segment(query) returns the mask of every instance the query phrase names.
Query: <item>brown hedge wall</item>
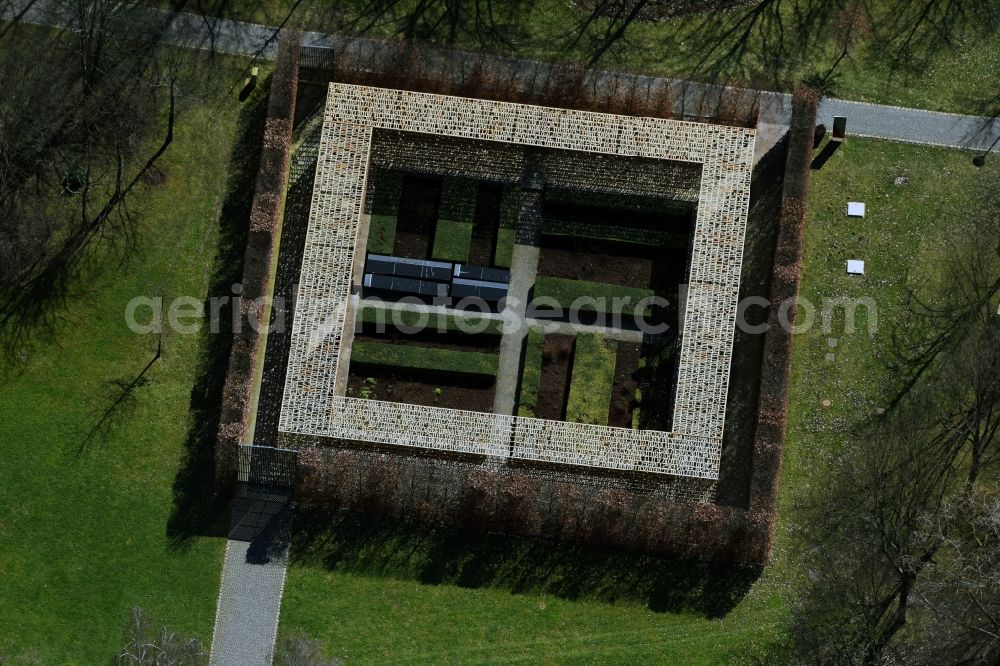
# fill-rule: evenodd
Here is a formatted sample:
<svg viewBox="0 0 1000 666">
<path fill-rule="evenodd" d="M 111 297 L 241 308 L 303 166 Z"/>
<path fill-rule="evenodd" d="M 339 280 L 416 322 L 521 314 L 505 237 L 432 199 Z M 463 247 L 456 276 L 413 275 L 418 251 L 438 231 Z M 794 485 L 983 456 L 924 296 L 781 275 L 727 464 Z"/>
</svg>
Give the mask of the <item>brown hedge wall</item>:
<svg viewBox="0 0 1000 666">
<path fill-rule="evenodd" d="M 768 327 L 761 370 L 761 385 L 756 432 L 753 451 L 747 521 L 753 538 L 744 559 L 763 562 L 769 557 L 773 544 L 777 492 L 782 460 L 790 379 L 791 333 L 783 328 L 778 321 L 778 305 L 784 301 L 798 298 L 802 251 L 802 238 L 818 98 L 813 90 L 800 86 L 793 94 L 793 114 L 789 135 L 782 203 L 772 276 Z M 795 308 L 789 311 L 789 320 L 794 321 Z"/>
<path fill-rule="evenodd" d="M 706 93 L 697 96 L 687 93 L 682 82 L 613 71 L 590 70 L 580 63 L 545 63 L 443 48 L 412 41 L 338 38 L 335 42 L 331 78 L 338 81 L 363 85 L 456 95 L 629 115 L 661 117 L 712 118 L 719 123 L 747 127 L 756 126 L 760 105 L 760 92 L 736 84 L 727 87 L 709 86 Z"/>
<path fill-rule="evenodd" d="M 295 31 L 283 31 L 278 48 L 278 58 L 272 78 L 262 144 L 261 160 L 250 217 L 244 265 L 240 306 L 240 325 L 234 333 L 223 394 L 223 403 L 215 455 L 215 484 L 217 493 L 226 493 L 236 480 L 238 444 L 245 440 L 249 419 L 250 400 L 256 366 L 259 331 L 263 325 L 263 308 L 258 299 L 267 295 L 272 256 L 276 243 L 276 232 L 281 213 L 290 157 L 291 134 L 298 80 L 298 65 L 301 35 Z"/>
</svg>

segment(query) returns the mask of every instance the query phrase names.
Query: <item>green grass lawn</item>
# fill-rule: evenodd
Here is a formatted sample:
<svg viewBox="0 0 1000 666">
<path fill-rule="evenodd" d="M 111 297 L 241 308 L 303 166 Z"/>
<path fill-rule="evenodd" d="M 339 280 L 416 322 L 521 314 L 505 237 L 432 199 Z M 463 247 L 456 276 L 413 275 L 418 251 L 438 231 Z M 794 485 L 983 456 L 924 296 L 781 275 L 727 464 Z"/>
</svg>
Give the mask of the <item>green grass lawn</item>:
<svg viewBox="0 0 1000 666">
<path fill-rule="evenodd" d="M 616 341 L 606 339 L 602 334 L 578 334 L 576 338 L 572 372 L 567 406 L 566 421 L 607 426 L 614 377 L 617 345 Z"/>
<path fill-rule="evenodd" d="M 893 328 L 905 325 L 903 302 L 907 286 L 916 288 L 939 270 L 938 247 L 948 228 L 961 223 L 978 187 L 1000 181 L 1000 167 L 995 159 L 979 170 L 971 164 L 971 152 L 850 138 L 819 171 L 813 171 L 805 235 L 802 295 L 816 304 L 815 325 L 794 337 L 793 377 L 782 498 L 787 500 L 825 453 L 836 447 L 840 434 L 870 416 L 885 402 L 885 390 L 891 380 L 884 365 L 891 359 Z M 869 299 L 875 310 L 857 308 L 854 333 L 846 333 L 844 309 L 834 309 L 829 330 L 823 331 L 822 299 Z M 843 211 L 848 200 L 866 202 L 866 218 L 847 218 Z M 865 276 L 847 276 L 844 262 L 854 258 L 866 260 Z M 897 176 L 909 179 L 906 185 L 894 185 Z M 823 399 L 832 402 L 828 408 L 822 406 Z"/>
<path fill-rule="evenodd" d="M 444 219 L 439 219 L 436 223 L 432 254 L 433 259 L 444 261 L 467 262 L 473 229 L 473 223 Z"/>
<path fill-rule="evenodd" d="M 397 219 L 395 215 L 371 215 L 368 239 L 366 248 L 367 252 L 375 254 L 392 255 L 393 253 Z"/>
<path fill-rule="evenodd" d="M 648 307 L 637 307 L 642 300 L 655 295 L 654 291 L 649 289 L 616 285 L 580 280 L 575 280 L 545 276 L 537 276 L 534 287 L 534 299 L 552 299 L 567 311 L 575 309 L 611 314 L 621 313 L 624 317 L 648 312 Z"/>
<path fill-rule="evenodd" d="M 497 372 L 498 358 L 497 354 L 427 347 L 407 343 L 395 344 L 359 340 L 353 343 L 351 358 L 352 364 L 453 373 L 490 376 L 495 376 Z"/>
<path fill-rule="evenodd" d="M 44 664 L 108 664 L 120 646 L 120 630 L 130 607 L 139 604 L 176 630 L 210 642 L 225 540 L 199 537 L 177 543 L 166 533 L 174 502 L 173 487 L 193 425 L 192 391 L 205 365 L 206 335 L 165 335 L 162 357 L 147 374 L 149 383 L 136 391 L 136 399 L 107 436 L 80 447 L 90 427 L 116 396 L 115 380 L 130 380 L 154 357 L 156 340 L 130 332 L 123 318 L 126 305 L 133 296 L 161 293 L 167 299 L 183 295 L 204 299 L 220 252 L 220 211 L 240 103 L 226 89 L 238 75 L 234 61 L 224 60 L 213 70 L 209 96 L 180 111 L 174 142 L 160 164 L 168 176 L 163 186 L 143 188 L 129 206 L 139 221 L 135 245 L 126 264 L 106 263 L 102 276 L 77 285 L 86 295 L 71 302 L 53 340 L 33 343 L 22 366 L 6 369 L 0 400 L 0 599 L 0 649 L 14 655 L 36 654 Z"/>
<path fill-rule="evenodd" d="M 849 31 L 830 21 L 823 26 L 799 27 L 800 2 L 772 3 L 767 11 L 755 13 L 754 6 L 653 22 L 637 22 L 598 60 L 598 67 L 714 81 L 739 82 L 760 88 L 789 90 L 808 75 L 825 75 L 841 53 L 841 38 L 850 32 L 857 39 L 838 67 L 832 92 L 837 96 L 866 101 L 976 114 L 995 106 L 995 64 L 1000 58 L 1000 31 L 971 12 L 955 14 L 955 29 L 944 42 L 937 41 L 937 28 L 950 23 L 932 12 L 907 44 L 908 23 L 927 3 L 911 3 L 909 16 L 901 17 L 896 0 L 868 0 L 862 3 L 871 19 L 866 27 Z M 365 35 L 398 37 L 408 31 L 420 38 L 542 60 L 589 61 L 609 27 L 607 19 L 596 19 L 579 39 L 575 28 L 586 20 L 586 13 L 578 8 L 589 4 L 546 2 L 520 4 L 510 11 L 493 8 L 502 40 L 493 38 L 482 13 L 468 10 L 454 26 L 437 4 L 408 0 L 379 8 L 363 0 L 336 3 L 336 12 L 320 2 L 298 4 L 291 21 L 310 29 L 352 33 L 367 27 Z M 230 15 L 276 25 L 287 17 L 292 4 L 282 0 L 260 2 L 241 0 L 228 5 Z M 757 18 L 756 28 L 743 33 Z"/>
</svg>

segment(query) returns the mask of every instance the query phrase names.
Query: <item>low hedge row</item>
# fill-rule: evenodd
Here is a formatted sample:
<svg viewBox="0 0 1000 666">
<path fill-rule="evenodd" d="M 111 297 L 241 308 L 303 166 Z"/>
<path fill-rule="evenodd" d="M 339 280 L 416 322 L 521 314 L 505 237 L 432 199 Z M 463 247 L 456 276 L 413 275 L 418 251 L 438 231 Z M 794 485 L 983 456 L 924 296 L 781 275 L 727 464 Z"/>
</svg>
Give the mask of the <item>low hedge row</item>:
<svg viewBox="0 0 1000 666">
<path fill-rule="evenodd" d="M 215 451 L 215 491 L 219 494 L 227 494 L 236 482 L 238 467 L 238 445 L 245 441 L 250 421 L 250 410 L 260 343 L 259 331 L 263 328 L 264 308 L 259 305 L 259 299 L 268 294 L 274 252 L 276 248 L 290 161 L 293 122 L 298 80 L 298 69 L 301 35 L 297 30 L 282 31 L 275 68 L 272 76 L 261 153 L 261 159 L 250 216 L 242 281 L 241 317 L 244 322 L 234 334 L 223 393 L 219 427 Z"/>
<path fill-rule="evenodd" d="M 628 316 L 637 314 L 642 315 L 648 314 L 648 307 L 638 307 L 638 303 L 647 298 L 656 295 L 653 290 L 642 288 L 628 287 L 610 284 L 545 276 L 538 276 L 535 281 L 534 290 L 534 299 L 547 298 L 553 299 L 565 310 L 572 310 L 575 304 L 582 310 L 595 311 L 606 314 L 613 314 L 617 310 Z"/>
<path fill-rule="evenodd" d="M 782 461 L 789 393 L 792 334 L 779 322 L 779 307 L 770 307 L 761 372 L 761 387 L 758 405 L 757 426 L 752 454 L 750 488 L 746 520 L 752 527 L 744 556 L 745 560 L 763 562 L 769 558 L 773 545 L 778 486 Z M 801 86 L 794 91 L 791 128 L 789 134 L 782 202 L 771 284 L 770 302 L 776 305 L 798 297 L 801 271 L 802 243 L 818 98 L 814 91 Z M 794 319 L 794 309 L 787 314 Z"/>
<path fill-rule="evenodd" d="M 603 335 L 595 333 L 589 334 L 577 334 L 569 393 L 566 411 L 566 421 L 599 425 L 607 425 L 614 381 L 617 345 L 616 341 L 606 339 Z"/>
<path fill-rule="evenodd" d="M 404 344 L 395 344 L 357 340 L 353 344 L 351 358 L 352 364 L 383 366 L 408 369 L 485 376 L 495 376 L 498 369 L 498 355 L 489 353 L 455 350 Z"/>
</svg>

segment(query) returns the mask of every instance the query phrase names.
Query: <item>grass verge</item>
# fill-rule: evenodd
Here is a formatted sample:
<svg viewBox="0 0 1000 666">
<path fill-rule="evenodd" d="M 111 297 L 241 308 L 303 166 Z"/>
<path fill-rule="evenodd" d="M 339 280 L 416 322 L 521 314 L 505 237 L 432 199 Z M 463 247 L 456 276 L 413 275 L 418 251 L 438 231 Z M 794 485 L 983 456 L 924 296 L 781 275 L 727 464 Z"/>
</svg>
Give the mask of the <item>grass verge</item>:
<svg viewBox="0 0 1000 666">
<path fill-rule="evenodd" d="M 511 268 L 513 250 L 516 239 L 516 229 L 498 228 L 494 256 L 494 265 L 503 268 Z"/>
</svg>

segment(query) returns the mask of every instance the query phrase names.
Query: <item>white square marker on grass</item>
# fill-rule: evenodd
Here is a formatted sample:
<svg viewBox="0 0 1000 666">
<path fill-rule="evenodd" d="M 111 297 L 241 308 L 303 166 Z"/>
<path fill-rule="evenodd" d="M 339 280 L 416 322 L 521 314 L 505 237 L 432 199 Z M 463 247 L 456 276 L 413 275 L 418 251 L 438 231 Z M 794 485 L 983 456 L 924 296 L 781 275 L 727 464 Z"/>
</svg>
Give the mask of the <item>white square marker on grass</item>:
<svg viewBox="0 0 1000 666">
<path fill-rule="evenodd" d="M 854 275 L 864 275 L 864 260 L 847 260 L 847 273 Z"/>
<path fill-rule="evenodd" d="M 865 217 L 865 203 L 861 202 L 849 202 L 847 209 L 847 215 L 850 217 Z"/>
</svg>

